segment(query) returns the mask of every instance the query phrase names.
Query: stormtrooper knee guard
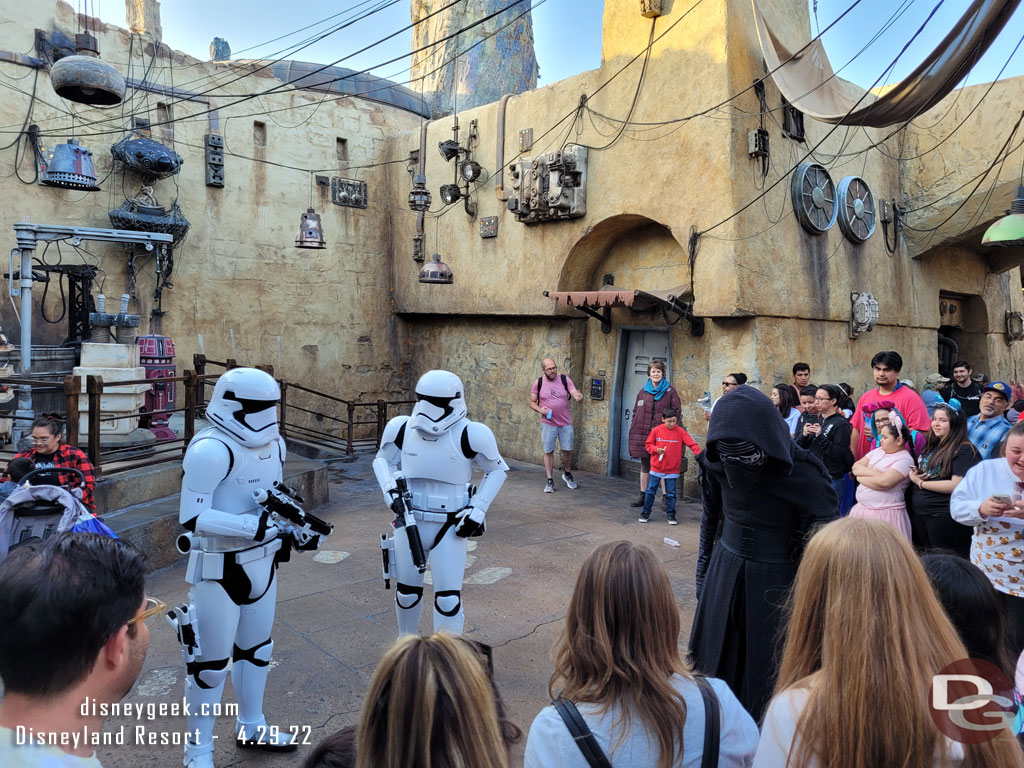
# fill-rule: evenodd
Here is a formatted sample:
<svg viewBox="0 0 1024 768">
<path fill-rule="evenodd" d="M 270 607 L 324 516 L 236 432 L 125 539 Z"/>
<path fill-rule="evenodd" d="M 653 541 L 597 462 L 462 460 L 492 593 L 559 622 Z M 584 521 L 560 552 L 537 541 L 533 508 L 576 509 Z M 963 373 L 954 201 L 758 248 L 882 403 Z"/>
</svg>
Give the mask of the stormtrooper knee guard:
<svg viewBox="0 0 1024 768">
<path fill-rule="evenodd" d="M 190 713 L 188 722 L 189 736 L 184 748 L 184 765 L 190 768 L 212 768 L 213 762 L 212 756 L 214 749 L 213 731 L 216 718 L 214 714 L 220 702 L 227 677 L 228 658 L 213 660 L 196 660 L 186 663 L 185 697 Z"/>
<path fill-rule="evenodd" d="M 397 620 L 400 634 L 416 634 L 422 610 L 421 602 L 423 593 L 423 586 L 413 586 L 397 582 L 395 595 Z"/>
<path fill-rule="evenodd" d="M 464 625 L 464 615 L 461 600 L 461 590 L 444 590 L 435 592 L 434 603 L 434 632 L 444 630 L 460 636 Z"/>
</svg>

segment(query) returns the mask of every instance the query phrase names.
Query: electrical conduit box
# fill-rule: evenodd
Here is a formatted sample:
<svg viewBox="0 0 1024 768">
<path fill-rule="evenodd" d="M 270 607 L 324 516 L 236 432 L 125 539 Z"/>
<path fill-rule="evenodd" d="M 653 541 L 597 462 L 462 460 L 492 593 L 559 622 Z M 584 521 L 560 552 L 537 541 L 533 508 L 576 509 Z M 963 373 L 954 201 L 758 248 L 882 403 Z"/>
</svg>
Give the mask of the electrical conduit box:
<svg viewBox="0 0 1024 768">
<path fill-rule="evenodd" d="M 512 181 L 512 194 L 507 203 L 508 209 L 514 213 L 516 220 L 528 224 L 582 217 L 586 212 L 587 148 L 570 144 L 560 150 L 533 157 L 523 157 L 510 164 L 510 174 Z"/>
</svg>

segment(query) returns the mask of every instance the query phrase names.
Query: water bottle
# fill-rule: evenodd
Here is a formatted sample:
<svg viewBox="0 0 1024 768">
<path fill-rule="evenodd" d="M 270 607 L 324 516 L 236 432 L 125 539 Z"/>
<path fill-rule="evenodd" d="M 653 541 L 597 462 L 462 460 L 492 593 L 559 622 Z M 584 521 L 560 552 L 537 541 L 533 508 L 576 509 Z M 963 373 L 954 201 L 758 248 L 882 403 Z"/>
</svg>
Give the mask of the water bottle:
<svg viewBox="0 0 1024 768">
<path fill-rule="evenodd" d="M 710 412 L 711 408 L 710 406 L 711 400 L 710 393 L 709 391 L 705 391 L 702 397 L 698 399 L 698 403 L 705 412 Z"/>
<path fill-rule="evenodd" d="M 549 409 L 546 415 L 546 418 L 550 420 L 553 416 L 553 410 Z"/>
<path fill-rule="evenodd" d="M 680 543 L 672 538 L 666 537 L 663 540 L 665 544 L 674 547 L 679 547 Z"/>
</svg>

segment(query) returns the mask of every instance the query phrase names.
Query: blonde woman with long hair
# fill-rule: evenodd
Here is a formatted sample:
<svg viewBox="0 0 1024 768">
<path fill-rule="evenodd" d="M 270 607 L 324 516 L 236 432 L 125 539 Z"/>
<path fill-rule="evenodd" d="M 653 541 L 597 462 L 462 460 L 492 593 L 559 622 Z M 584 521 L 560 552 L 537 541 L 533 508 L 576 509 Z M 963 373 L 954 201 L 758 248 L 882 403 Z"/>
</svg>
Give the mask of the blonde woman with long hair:
<svg viewBox="0 0 1024 768">
<path fill-rule="evenodd" d="M 500 702 L 489 676 L 486 660 L 467 641 L 453 635 L 439 633 L 426 638 L 413 635 L 403 636 L 387 651 L 375 671 L 364 704 L 356 735 L 358 768 L 510 768 L 510 755 L 505 739 L 513 730 L 512 741 L 517 738 L 518 728 L 502 720 Z"/>
<path fill-rule="evenodd" d="M 776 693 L 766 714 L 754 768 L 924 768 L 960 766 L 967 768 L 1019 768 L 1024 765 L 1021 749 L 1008 729 L 1000 732 L 993 740 L 979 744 L 963 744 L 946 738 L 931 717 L 929 703 L 933 676 L 955 661 L 968 658 L 963 644 L 945 613 L 911 545 L 899 531 L 883 520 L 846 518 L 825 525 L 811 538 L 801 561 L 789 605 L 789 618 Z"/>
<path fill-rule="evenodd" d="M 679 655 L 680 617 L 667 572 L 650 549 L 624 540 L 601 545 L 588 557 L 581 568 L 567 612 L 564 628 L 554 647 L 555 669 L 549 684 L 549 694 L 573 703 L 613 768 L 671 768 L 700 766 L 704 749 L 706 712 L 702 693 L 689 666 Z M 553 705 L 541 711 L 532 724 L 526 745 L 525 768 L 587 768 L 589 763 Z M 749 766 L 758 739 L 757 726 L 723 681 L 708 679 L 719 711 L 718 767 Z"/>
</svg>

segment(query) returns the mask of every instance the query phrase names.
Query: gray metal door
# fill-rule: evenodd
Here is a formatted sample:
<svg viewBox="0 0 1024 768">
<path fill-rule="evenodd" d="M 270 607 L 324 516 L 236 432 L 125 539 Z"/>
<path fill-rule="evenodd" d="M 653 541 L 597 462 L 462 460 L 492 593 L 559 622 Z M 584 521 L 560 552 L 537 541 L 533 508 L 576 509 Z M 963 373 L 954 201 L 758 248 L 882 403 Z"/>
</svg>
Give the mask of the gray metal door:
<svg viewBox="0 0 1024 768">
<path fill-rule="evenodd" d="M 621 404 L 619 418 L 619 444 L 620 474 L 630 466 L 625 462 L 638 462 L 629 456 L 628 440 L 632 414 L 636 404 L 636 397 L 647 380 L 647 369 L 650 362 L 659 360 L 665 363 L 667 373 L 671 374 L 669 354 L 669 335 L 667 331 L 627 331 L 625 340 L 626 348 L 625 365 L 622 378 Z"/>
</svg>

